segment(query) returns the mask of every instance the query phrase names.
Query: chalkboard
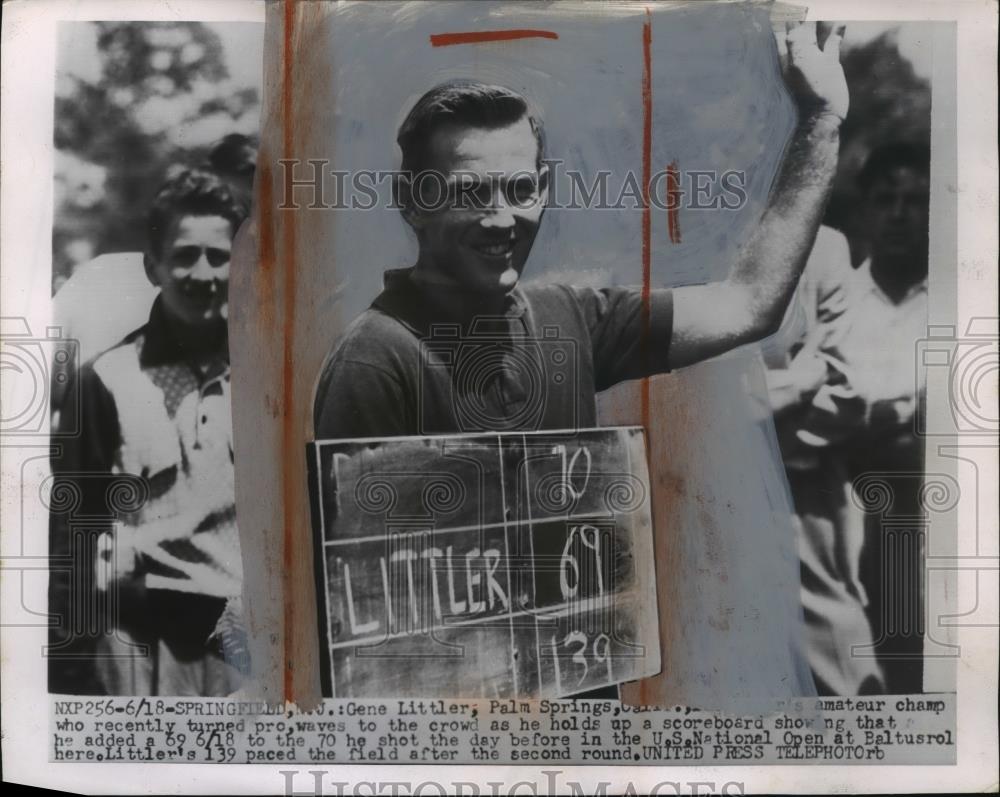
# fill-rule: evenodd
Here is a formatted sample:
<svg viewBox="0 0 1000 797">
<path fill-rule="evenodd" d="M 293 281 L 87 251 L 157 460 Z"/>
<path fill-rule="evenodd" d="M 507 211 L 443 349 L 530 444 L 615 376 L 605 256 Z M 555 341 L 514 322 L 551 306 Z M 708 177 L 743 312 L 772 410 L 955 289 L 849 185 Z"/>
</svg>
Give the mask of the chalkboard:
<svg viewBox="0 0 1000 797">
<path fill-rule="evenodd" d="M 338 697 L 556 697 L 656 674 L 660 666 L 648 478 L 643 431 L 637 426 L 558 433 L 514 433 L 318 442 L 308 445 L 324 695 Z"/>
</svg>

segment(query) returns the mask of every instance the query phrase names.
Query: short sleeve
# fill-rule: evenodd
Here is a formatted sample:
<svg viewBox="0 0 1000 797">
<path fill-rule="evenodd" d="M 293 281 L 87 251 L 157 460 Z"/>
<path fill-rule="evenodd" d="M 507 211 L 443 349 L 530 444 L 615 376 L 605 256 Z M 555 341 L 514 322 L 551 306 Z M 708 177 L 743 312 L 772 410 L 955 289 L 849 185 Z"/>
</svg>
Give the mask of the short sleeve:
<svg viewBox="0 0 1000 797">
<path fill-rule="evenodd" d="M 849 243 L 843 234 L 831 228 L 821 227 L 806 267 L 806 275 L 814 284 L 815 303 L 817 320 L 821 323 L 832 323 L 845 313 L 848 307 L 847 287 L 853 276 Z"/>
<path fill-rule="evenodd" d="M 318 383 L 314 407 L 314 436 L 317 440 L 397 436 L 407 434 L 410 427 L 407 418 L 408 401 L 402 385 L 394 375 L 374 364 L 335 357 L 325 367 Z"/>
<path fill-rule="evenodd" d="M 571 288 L 582 310 L 592 343 L 596 390 L 601 391 L 619 382 L 648 376 L 669 371 L 669 356 L 673 325 L 673 292 L 668 289 L 653 289 L 645 299 L 641 288 L 612 287 L 603 289 Z"/>
</svg>

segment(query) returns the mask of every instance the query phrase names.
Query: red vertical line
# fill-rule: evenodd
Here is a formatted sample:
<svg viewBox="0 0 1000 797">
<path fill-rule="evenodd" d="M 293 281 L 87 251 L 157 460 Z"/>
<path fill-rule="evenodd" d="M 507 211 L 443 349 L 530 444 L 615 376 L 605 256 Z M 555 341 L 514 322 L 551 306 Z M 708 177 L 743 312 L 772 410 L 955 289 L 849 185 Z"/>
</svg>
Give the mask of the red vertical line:
<svg viewBox="0 0 1000 797">
<path fill-rule="evenodd" d="M 642 278 L 641 349 L 644 361 L 649 363 L 648 348 L 650 344 L 651 256 L 651 231 L 650 198 L 652 131 L 652 95 L 651 50 L 652 36 L 650 11 L 647 7 L 642 37 L 643 49 L 642 97 L 643 117 L 642 165 L 643 176 L 642 181 Z M 648 435 L 650 416 L 650 383 L 648 377 L 643 380 L 641 406 L 642 424 Z"/>
<path fill-rule="evenodd" d="M 259 253 L 261 274 L 265 277 L 261 280 L 261 287 L 266 290 L 270 289 L 276 257 L 272 211 L 273 205 L 273 176 L 266 156 L 261 159 L 258 169 L 259 177 L 258 183 L 260 215 L 259 238 Z M 262 309 L 266 314 L 271 312 L 269 293 L 262 293 Z"/>
<path fill-rule="evenodd" d="M 648 353 L 650 330 L 651 255 L 651 224 L 649 194 L 651 175 L 652 123 L 651 24 L 651 14 L 647 7 L 643 31 L 643 64 L 642 87 L 643 125 L 642 163 L 643 172 L 642 261 L 642 305 L 640 353 L 645 362 L 649 362 Z M 650 381 L 648 376 L 642 380 L 641 397 L 641 412 L 642 426 L 647 437 L 646 453 L 647 465 L 651 469 L 651 448 L 648 441 L 650 424 Z M 640 685 L 640 697 L 643 703 L 647 702 L 645 691 Z"/>
<path fill-rule="evenodd" d="M 295 240 L 294 215 L 288 214 L 283 217 L 282 232 L 284 275 L 283 318 L 282 455 L 282 488 L 284 527 L 283 531 L 284 625 L 283 642 L 284 648 L 283 691 L 286 702 L 293 700 L 292 640 L 295 616 L 293 601 L 288 598 L 292 584 L 293 554 L 293 506 L 297 495 L 293 478 L 294 455 L 299 451 L 293 437 L 294 426 L 292 413 L 294 336 L 293 325 L 295 298 Z M 282 94 L 282 151 L 284 159 L 291 159 L 293 150 L 293 44 L 296 0 L 285 0 L 284 7 Z"/>
<path fill-rule="evenodd" d="M 679 211 L 681 196 L 679 174 L 677 162 L 673 161 L 667 167 L 667 215 L 669 240 L 674 244 L 681 243 L 681 235 L 679 223 Z"/>
</svg>

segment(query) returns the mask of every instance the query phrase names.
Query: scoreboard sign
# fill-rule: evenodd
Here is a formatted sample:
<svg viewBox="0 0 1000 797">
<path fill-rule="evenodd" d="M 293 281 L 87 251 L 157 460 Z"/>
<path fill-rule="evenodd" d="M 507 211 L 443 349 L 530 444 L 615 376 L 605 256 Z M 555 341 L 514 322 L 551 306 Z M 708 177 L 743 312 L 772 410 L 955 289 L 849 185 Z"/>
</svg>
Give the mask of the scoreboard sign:
<svg viewBox="0 0 1000 797">
<path fill-rule="evenodd" d="M 513 433 L 314 442 L 308 448 L 325 695 L 335 697 L 559 697 L 658 673 L 659 652 L 648 477 L 642 429 L 630 427 L 559 433 Z"/>
</svg>

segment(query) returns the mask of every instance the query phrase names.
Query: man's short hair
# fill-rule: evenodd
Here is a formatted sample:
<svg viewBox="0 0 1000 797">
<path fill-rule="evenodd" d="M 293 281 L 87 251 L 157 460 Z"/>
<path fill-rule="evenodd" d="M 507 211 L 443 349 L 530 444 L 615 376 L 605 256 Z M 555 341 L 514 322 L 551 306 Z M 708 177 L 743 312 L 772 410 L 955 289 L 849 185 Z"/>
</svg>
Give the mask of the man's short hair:
<svg viewBox="0 0 1000 797">
<path fill-rule="evenodd" d="M 206 161 L 207 168 L 223 176 L 235 176 L 248 179 L 253 179 L 257 159 L 258 147 L 250 137 L 237 133 L 229 133 L 213 145 L 207 156 Z"/>
<path fill-rule="evenodd" d="M 455 124 L 490 129 L 505 127 L 527 117 L 538 146 L 536 164 L 540 168 L 544 153 L 544 135 L 541 122 L 530 112 L 526 98 L 506 87 L 467 80 L 459 80 L 438 85 L 423 95 L 411 109 L 398 131 L 397 142 L 402 153 L 402 171 L 414 174 L 424 170 L 428 162 L 430 145 L 433 134 L 442 127 Z"/>
<path fill-rule="evenodd" d="M 178 219 L 187 216 L 221 216 L 231 223 L 234 233 L 249 213 L 245 204 L 239 200 L 230 187 L 221 177 L 209 171 L 200 169 L 186 169 L 170 177 L 158 192 L 149 211 L 147 226 L 147 239 L 150 252 L 158 258 L 162 256 L 164 243 L 173 223 Z"/>
<path fill-rule="evenodd" d="M 858 176 L 858 185 L 863 194 L 867 193 L 877 180 L 900 168 L 910 169 L 922 174 L 929 175 L 930 161 L 930 148 L 925 144 L 906 141 L 889 141 L 876 146 L 870 151 Z"/>
</svg>

